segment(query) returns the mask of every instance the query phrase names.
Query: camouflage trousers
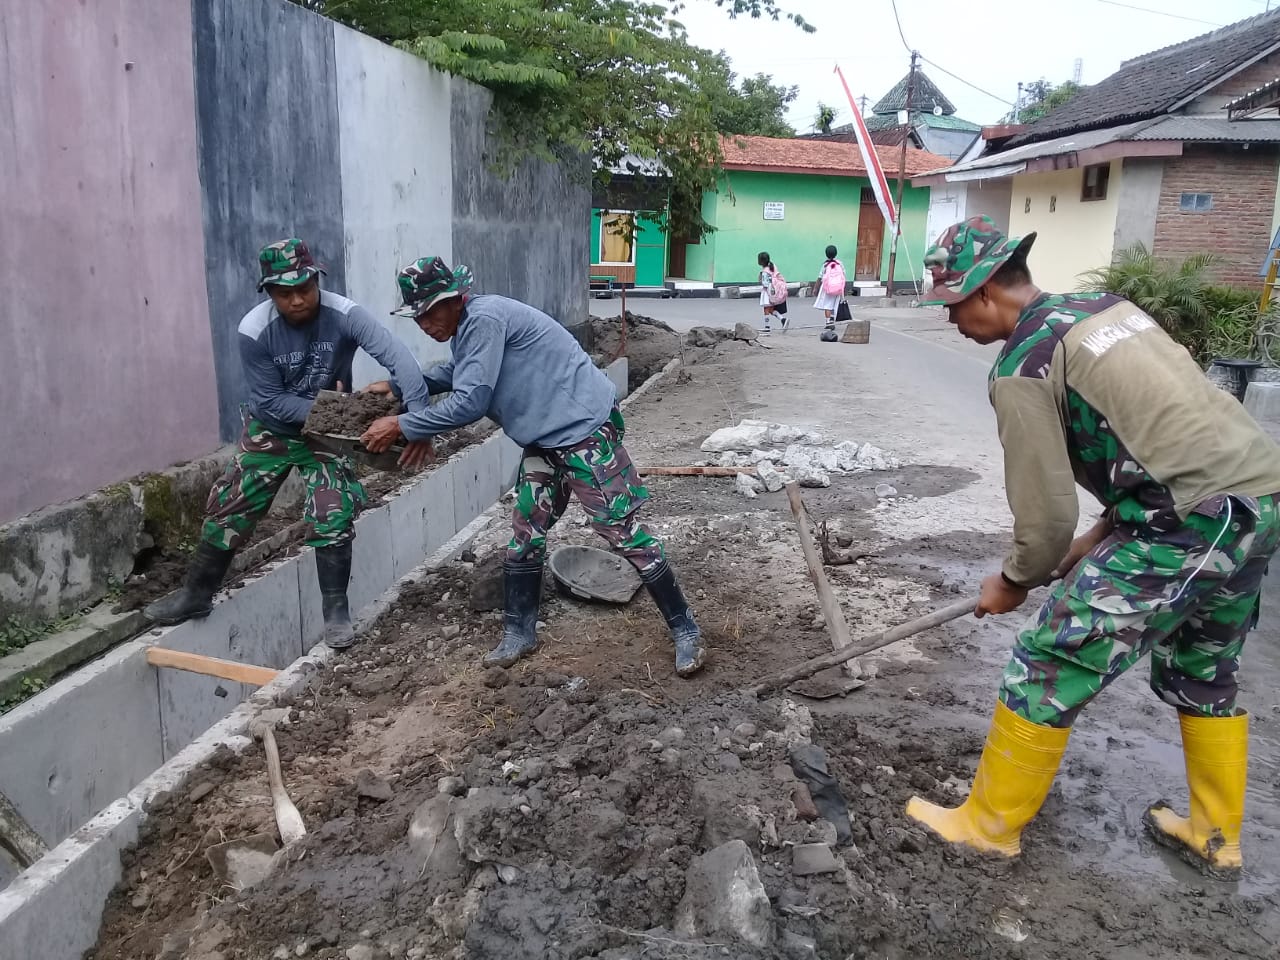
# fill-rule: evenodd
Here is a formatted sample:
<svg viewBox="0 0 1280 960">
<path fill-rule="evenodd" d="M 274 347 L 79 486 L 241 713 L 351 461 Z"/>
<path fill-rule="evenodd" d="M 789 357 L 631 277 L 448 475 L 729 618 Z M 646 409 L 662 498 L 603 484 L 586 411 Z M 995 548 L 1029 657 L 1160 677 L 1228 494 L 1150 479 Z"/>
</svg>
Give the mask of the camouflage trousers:
<svg viewBox="0 0 1280 960">
<path fill-rule="evenodd" d="M 296 468 L 302 475 L 306 492 L 304 518 L 308 524 L 306 544 L 316 547 L 334 546 L 354 538 L 353 520 L 367 498 L 348 458 L 310 448 L 301 438 L 274 435 L 260 422 L 247 416 L 236 456 L 210 491 L 201 538 L 215 548 L 230 550 L 239 549 L 268 510 L 290 472 Z"/>
<path fill-rule="evenodd" d="M 1266 566 L 1280 543 L 1280 513 L 1275 496 L 1258 498 L 1216 497 L 1199 506 L 1185 521 L 1164 532 L 1145 527 L 1120 526 L 1061 580 L 1021 633 L 1003 677 L 1001 697 L 1007 708 L 1036 724 L 1069 727 L 1081 709 L 1108 684 L 1149 652 L 1151 656 L 1150 686 L 1160 698 L 1184 712 L 1213 717 L 1234 715 L 1239 661 L 1246 635 L 1256 620 L 1260 587 Z"/>
<path fill-rule="evenodd" d="M 513 561 L 541 560 L 545 555 L 547 534 L 568 506 L 572 493 L 590 516 L 593 529 L 642 573 L 664 560 L 663 545 L 635 518 L 648 494 L 623 444 L 625 428 L 621 412 L 615 408 L 606 422 L 587 439 L 571 447 L 553 450 L 527 448 L 519 473 L 512 524 L 513 532 L 506 557 Z"/>
</svg>

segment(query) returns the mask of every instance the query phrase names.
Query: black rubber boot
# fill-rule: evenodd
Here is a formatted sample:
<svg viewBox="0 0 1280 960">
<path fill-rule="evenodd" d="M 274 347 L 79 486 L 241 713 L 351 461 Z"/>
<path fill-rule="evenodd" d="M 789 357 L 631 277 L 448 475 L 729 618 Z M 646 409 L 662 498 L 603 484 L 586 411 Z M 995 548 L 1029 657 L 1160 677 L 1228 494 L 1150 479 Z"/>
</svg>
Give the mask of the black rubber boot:
<svg viewBox="0 0 1280 960">
<path fill-rule="evenodd" d="M 230 565 L 234 551 L 218 549 L 202 541 L 197 548 L 182 588 L 150 604 L 143 609 L 143 616 L 152 623 L 168 626 L 178 624 L 192 618 L 202 618 L 208 616 L 212 608 L 212 598 L 222 582 Z"/>
<path fill-rule="evenodd" d="M 347 593 L 352 561 L 352 543 L 348 541 L 337 545 L 316 549 L 317 577 L 321 594 L 323 618 L 325 626 L 322 641 L 332 649 L 346 649 L 353 645 L 356 639 L 350 618 Z"/>
<path fill-rule="evenodd" d="M 502 640 L 482 661 L 486 667 L 496 666 L 507 668 L 538 649 L 539 643 L 536 632 L 536 627 L 542 587 L 544 561 L 504 561 L 504 627 Z"/>
<path fill-rule="evenodd" d="M 705 665 L 706 651 L 700 630 L 678 584 L 674 572 L 664 559 L 655 569 L 642 574 L 642 580 L 666 621 L 674 643 L 676 673 L 682 677 L 688 677 L 699 671 Z"/>
</svg>

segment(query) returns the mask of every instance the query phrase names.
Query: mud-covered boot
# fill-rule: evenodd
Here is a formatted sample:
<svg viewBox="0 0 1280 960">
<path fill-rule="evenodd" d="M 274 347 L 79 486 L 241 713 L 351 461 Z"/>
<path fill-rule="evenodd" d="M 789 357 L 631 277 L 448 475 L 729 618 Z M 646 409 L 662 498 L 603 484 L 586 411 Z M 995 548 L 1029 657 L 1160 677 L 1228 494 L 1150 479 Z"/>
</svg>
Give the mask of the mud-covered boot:
<svg viewBox="0 0 1280 960">
<path fill-rule="evenodd" d="M 543 561 L 508 561 L 504 561 L 504 626 L 502 639 L 498 646 L 483 658 L 483 664 L 487 667 L 497 666 L 507 668 L 515 664 L 518 660 L 535 652 L 539 645 L 536 628 L 543 578 Z"/>
<path fill-rule="evenodd" d="M 356 639 L 352 626 L 347 596 L 352 560 L 352 543 L 348 541 L 340 544 L 316 549 L 317 578 L 321 594 L 324 625 L 322 642 L 333 649 L 346 649 L 354 644 Z"/>
<path fill-rule="evenodd" d="M 152 623 L 168 626 L 178 624 L 192 618 L 202 618 L 208 616 L 212 608 L 212 599 L 230 566 L 234 551 L 219 549 L 201 541 L 196 550 L 183 587 L 169 595 L 146 606 L 143 610 L 144 617 Z"/>
<path fill-rule="evenodd" d="M 641 574 L 644 583 L 663 616 L 671 633 L 675 649 L 675 670 L 680 677 L 689 677 L 702 669 L 706 660 L 706 651 L 701 632 L 683 595 L 674 573 L 667 562 L 663 560 L 654 568 Z"/>
</svg>

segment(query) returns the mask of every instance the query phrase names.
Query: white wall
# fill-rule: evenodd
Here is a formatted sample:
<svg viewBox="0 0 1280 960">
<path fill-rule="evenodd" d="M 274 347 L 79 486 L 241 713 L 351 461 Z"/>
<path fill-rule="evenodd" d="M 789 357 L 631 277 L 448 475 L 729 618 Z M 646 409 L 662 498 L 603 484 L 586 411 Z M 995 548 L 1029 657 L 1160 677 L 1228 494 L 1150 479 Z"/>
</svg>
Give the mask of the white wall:
<svg viewBox="0 0 1280 960">
<path fill-rule="evenodd" d="M 342 132 L 340 157 L 343 191 L 347 294 L 368 308 L 411 348 L 424 368 L 449 356 L 447 348 L 425 337 L 411 320 L 389 316 L 389 311 L 400 305 L 395 283 L 396 270 L 419 256 L 440 255 L 452 264 L 452 241 L 451 80 L 421 60 L 338 24 L 335 28 L 338 110 Z M 358 353 L 353 376 L 356 387 L 386 376 L 385 371 L 363 352 Z"/>
</svg>

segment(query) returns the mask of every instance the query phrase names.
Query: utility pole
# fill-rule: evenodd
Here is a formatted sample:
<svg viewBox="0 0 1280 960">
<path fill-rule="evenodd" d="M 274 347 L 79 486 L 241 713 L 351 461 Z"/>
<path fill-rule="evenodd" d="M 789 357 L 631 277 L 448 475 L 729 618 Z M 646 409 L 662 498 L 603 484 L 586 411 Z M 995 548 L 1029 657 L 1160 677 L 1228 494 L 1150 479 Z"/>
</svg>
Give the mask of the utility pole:
<svg viewBox="0 0 1280 960">
<path fill-rule="evenodd" d="M 1014 106 L 1013 121 L 1015 125 L 1020 123 L 1020 112 L 1023 84 L 1020 80 L 1017 85 L 1017 93 Z"/>
<path fill-rule="evenodd" d="M 869 101 L 869 97 L 865 94 L 858 98 L 861 114 L 864 118 L 866 114 L 867 105 Z"/>
<path fill-rule="evenodd" d="M 887 288 L 891 295 L 895 274 L 897 249 L 901 233 L 902 213 L 902 202 L 906 177 L 905 173 L 908 141 L 911 133 L 911 109 L 913 105 L 916 69 L 919 55 L 917 51 L 912 51 L 910 69 L 907 85 L 905 106 L 906 122 L 902 142 L 898 177 L 894 231 L 889 258 Z"/>
</svg>

